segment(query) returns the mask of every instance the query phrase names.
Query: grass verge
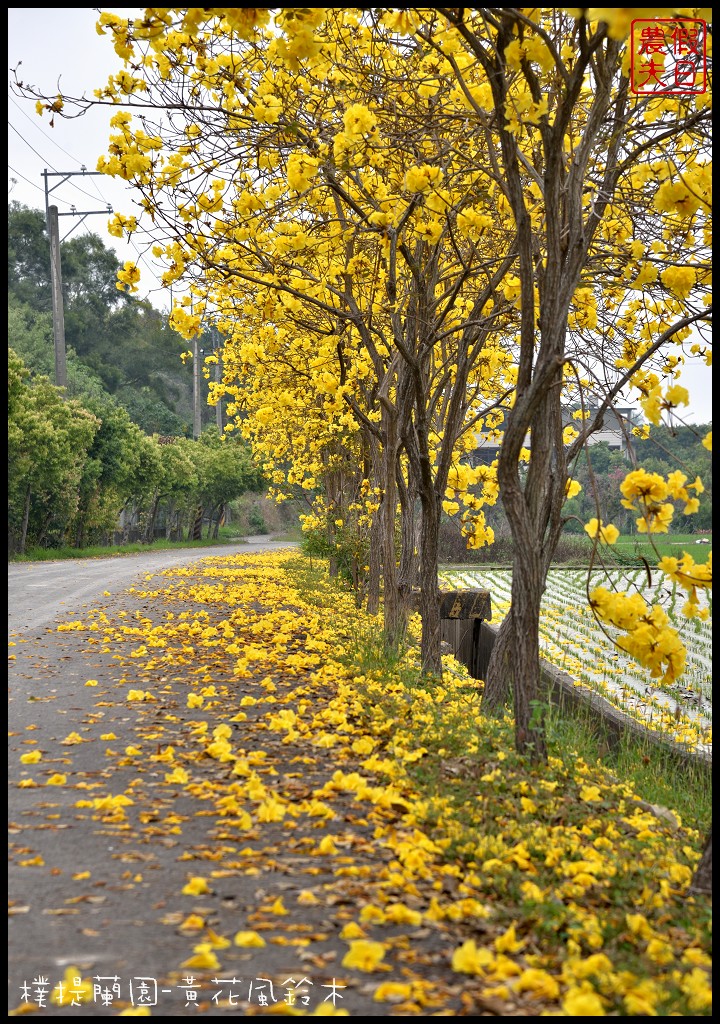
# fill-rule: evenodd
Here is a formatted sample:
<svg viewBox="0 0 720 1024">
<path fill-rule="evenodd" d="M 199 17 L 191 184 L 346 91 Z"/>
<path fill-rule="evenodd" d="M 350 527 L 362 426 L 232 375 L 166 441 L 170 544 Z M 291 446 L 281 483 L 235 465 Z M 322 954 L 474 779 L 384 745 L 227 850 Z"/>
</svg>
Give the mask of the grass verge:
<svg viewBox="0 0 720 1024">
<path fill-rule="evenodd" d="M 708 785 L 657 761 L 641 746 L 622 745 L 616 753 L 603 752 L 580 723 L 556 719 L 549 722 L 549 763 L 536 767 L 515 752 L 511 717 L 484 717 L 478 685 L 454 659 L 447 659 L 442 678 L 424 677 L 419 671 L 417 646 L 389 654 L 382 649 L 377 619 L 338 620 L 338 603 L 323 568 L 298 559 L 290 563 L 294 581 L 305 600 L 325 609 L 329 628 L 337 632 L 336 654 L 353 683 L 356 730 L 371 739 L 373 753 L 361 766 L 387 778 L 412 808 L 405 817 L 442 852 L 450 887 L 457 887 L 478 905 L 475 937 L 465 941 L 453 955 L 454 971 L 477 975 L 481 996 L 504 1001 L 528 989 L 561 1007 L 542 1016 L 710 1015 L 711 902 L 687 893 L 700 854 L 711 812 Z"/>
</svg>

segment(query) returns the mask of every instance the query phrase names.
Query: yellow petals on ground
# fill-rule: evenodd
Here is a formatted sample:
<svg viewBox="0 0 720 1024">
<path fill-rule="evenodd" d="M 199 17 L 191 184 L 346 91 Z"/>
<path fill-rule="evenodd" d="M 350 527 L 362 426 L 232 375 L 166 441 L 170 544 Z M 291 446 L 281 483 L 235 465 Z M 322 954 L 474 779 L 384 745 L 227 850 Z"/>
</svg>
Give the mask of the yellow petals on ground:
<svg viewBox="0 0 720 1024">
<path fill-rule="evenodd" d="M 181 894 L 194 896 L 208 894 L 212 891 L 206 879 L 200 876 L 193 876 L 183 888 Z"/>
<path fill-rule="evenodd" d="M 653 937 L 653 932 L 645 917 L 641 914 L 626 914 L 625 920 L 628 927 L 632 934 L 642 939 L 647 940 Z"/>
<path fill-rule="evenodd" d="M 529 992 L 543 999 L 556 1000 L 560 992 L 560 986 L 557 980 L 545 971 L 537 968 L 529 968 L 524 970 L 513 986 L 515 992 Z"/>
<path fill-rule="evenodd" d="M 342 967 L 355 968 L 367 972 L 373 972 L 378 968 L 385 956 L 386 948 L 383 943 L 364 939 L 351 940 L 349 951 L 343 956 Z"/>
<path fill-rule="evenodd" d="M 197 944 L 194 948 L 194 955 L 181 964 L 182 968 L 187 968 L 199 970 L 218 970 L 221 966 L 210 942 Z"/>
<path fill-rule="evenodd" d="M 206 930 L 205 940 L 214 949 L 223 949 L 228 948 L 232 945 L 231 940 L 217 934 L 211 929 Z"/>
<path fill-rule="evenodd" d="M 607 1015 L 601 997 L 590 988 L 572 988 L 562 1000 L 562 1008 L 565 1015 L 578 1017 L 585 1016 L 598 1016 Z"/>
<path fill-rule="evenodd" d="M 50 786 L 54 786 L 65 785 L 67 781 L 66 775 L 61 773 L 55 773 L 46 781 L 46 785 Z"/>
<path fill-rule="evenodd" d="M 297 904 L 304 906 L 310 906 L 319 905 L 321 901 L 317 897 L 311 890 L 301 890 L 297 897 Z"/>
<path fill-rule="evenodd" d="M 246 931 L 240 931 L 235 934 L 233 941 L 236 946 L 243 948 L 263 948 L 266 944 L 265 940 L 255 931 L 250 930 Z"/>
<path fill-rule="evenodd" d="M 284 819 L 286 812 L 285 806 L 273 797 L 269 797 L 259 804 L 256 812 L 258 820 L 262 822 L 272 822 L 281 821 Z"/>
<path fill-rule="evenodd" d="M 376 989 L 373 998 L 375 1001 L 382 1002 L 386 1001 L 391 1002 L 401 1001 L 410 997 L 413 991 L 413 987 L 411 984 L 396 982 L 385 982 Z"/>
<path fill-rule="evenodd" d="M 191 914 L 184 919 L 182 923 L 178 926 L 179 930 L 186 930 L 191 931 L 203 929 L 205 925 L 205 920 L 202 916 L 195 914 Z"/>
<path fill-rule="evenodd" d="M 333 855 L 338 853 L 338 849 L 334 842 L 333 837 L 328 835 L 322 839 L 317 848 L 317 852 L 323 855 Z"/>
<path fill-rule="evenodd" d="M 505 933 L 494 940 L 494 946 L 497 951 L 503 953 L 512 953 L 517 952 L 524 947 L 526 943 L 524 939 L 516 939 L 515 926 L 514 924 L 509 927 Z"/>
<path fill-rule="evenodd" d="M 62 983 L 55 985 L 50 996 L 50 1001 L 57 1006 L 70 1006 L 74 1000 L 81 1003 L 89 1003 L 92 999 L 94 989 L 92 979 L 83 979 L 81 970 L 74 966 L 68 966 L 65 970 Z"/>
<path fill-rule="evenodd" d="M 483 975 L 495 964 L 495 956 L 486 948 L 477 946 L 474 940 L 468 939 L 454 951 L 451 962 L 453 970 L 460 973 Z"/>
<path fill-rule="evenodd" d="M 388 906 L 384 908 L 385 917 L 387 921 L 397 924 L 409 924 L 417 926 L 422 923 L 422 915 L 419 911 L 413 910 L 403 904 L 397 903 Z"/>
<path fill-rule="evenodd" d="M 273 977 L 277 1002 L 258 1011 L 278 1015 L 348 1015 L 370 999 L 390 1015 L 470 1015 L 491 998 L 509 1015 L 588 1016 L 707 1014 L 711 1004 L 709 945 L 699 900 L 686 900 L 681 917 L 676 908 L 693 876 L 699 850 L 693 823 L 650 812 L 629 787 L 577 757 L 532 768 L 515 757 L 509 720 L 487 723 L 479 713 L 482 692 L 449 655 L 437 680 L 418 676 L 417 647 L 410 646 L 398 670 L 345 662 L 365 627 L 365 612 L 327 580 L 307 600 L 269 556 L 230 556 L 226 580 L 219 558 L 196 584 L 183 569 L 172 615 L 172 635 L 139 618 L 124 642 L 136 652 L 142 639 L 155 664 L 134 663 L 118 684 L 119 706 L 132 725 L 113 746 L 125 753 L 96 773 L 85 772 L 92 748 L 64 751 L 60 766 L 78 761 L 68 778 L 85 791 L 69 813 L 103 822 L 97 829 L 117 851 L 123 886 L 156 901 L 150 853 L 156 842 L 178 845 L 167 856 L 182 862 L 174 905 L 169 901 L 162 920 L 184 947 L 170 971 L 205 972 L 208 977 Z M 284 1004 L 280 974 L 312 980 L 313 1002 Z M 88 716 L 67 739 L 75 744 L 116 720 L 97 701 L 98 714 Z M 131 713 L 122 699 L 135 684 L 138 702 L 148 699 L 140 681 L 159 686 L 157 702 Z M 91 885 L 69 885 L 78 904 L 101 896 L 104 877 L 94 869 Z M 26 876 L 30 882 L 54 869 L 29 847 L 14 864 L 39 871 Z M 630 599 L 613 605 L 616 620 L 637 623 L 648 610 Z M 339 982 L 336 1006 L 323 1000 L 320 986 L 333 977 Z M 116 767 L 122 793 L 97 796 Z M 50 756 L 27 746 L 20 760 L 29 766 Z M 691 566 L 677 558 L 670 568 L 680 576 Z M 677 476 L 668 485 L 679 493 L 688 483 Z M 77 870 L 72 880 L 86 883 L 91 873 Z M 23 775 L 50 774 L 45 764 Z M 178 667 L 165 655 L 176 645 Z M 39 793 L 48 806 L 64 802 Z M 227 897 L 242 890 L 242 906 Z M 310 579 L 324 579 L 316 566 Z"/>
<path fill-rule="evenodd" d="M 83 738 L 76 732 L 71 732 L 66 738 L 60 742 L 64 745 L 73 745 L 78 744 L 84 742 Z"/>
<path fill-rule="evenodd" d="M 364 923 L 385 923 L 386 919 L 385 911 L 381 908 L 371 905 L 367 905 L 360 911 L 359 920 Z"/>
</svg>

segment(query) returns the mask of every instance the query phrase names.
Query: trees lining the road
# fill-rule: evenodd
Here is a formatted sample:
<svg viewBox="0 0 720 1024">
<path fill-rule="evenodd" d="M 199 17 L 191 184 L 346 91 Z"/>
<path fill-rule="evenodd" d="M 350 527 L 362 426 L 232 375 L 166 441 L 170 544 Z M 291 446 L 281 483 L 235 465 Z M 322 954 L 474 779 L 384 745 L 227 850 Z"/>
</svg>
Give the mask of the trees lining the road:
<svg viewBox="0 0 720 1024">
<path fill-rule="evenodd" d="M 512 686 L 518 748 L 541 760 L 546 752 L 542 723 L 533 712 L 539 685 L 538 616 L 546 576 L 564 521 L 573 463 L 608 409 L 628 388 L 653 424 L 680 413 L 688 397 L 676 378 L 687 348 L 708 345 L 702 331 L 709 319 L 709 108 L 705 96 L 633 96 L 624 9 L 603 11 L 608 22 L 559 9 L 347 9 L 149 9 L 135 22 L 104 13 L 99 24 L 112 38 L 124 68 L 89 100 L 62 98 L 68 112 L 101 102 L 119 107 L 100 169 L 128 181 L 139 193 L 168 287 L 182 281 L 189 289 L 172 312 L 173 326 L 190 341 L 210 311 L 226 338 L 220 393 L 231 397 L 230 415 L 278 483 L 324 484 L 324 517 L 337 527 L 339 500 L 373 531 L 370 549 L 382 555 L 385 634 L 391 645 L 402 636 L 414 582 L 419 584 L 423 623 L 422 658 L 427 671 L 440 668 L 436 541 L 442 508 L 461 514 L 470 545 L 492 541 L 481 510 L 499 496 L 510 522 L 515 552 L 512 609 L 503 626 L 486 679 L 487 706 L 503 702 Z M 623 499 L 649 534 L 665 531 L 678 501 L 691 510 L 703 484 L 639 475 L 623 481 Z M 465 459 L 478 433 L 503 432 L 496 469 L 471 473 Z M 629 626 L 650 631 L 655 646 L 668 641 L 668 625 L 645 613 Z M 131 293 L 136 286 L 138 267 L 125 265 L 118 280 Z M 624 607 L 618 595 L 594 603 L 599 615 Z M 578 407 L 577 430 L 563 424 L 563 409 Z M 599 513 L 595 529 L 598 541 L 613 536 Z M 41 106 L 58 110 L 57 99 L 36 92 Z M 710 573 L 702 571 L 693 584 L 707 587 Z M 371 594 L 377 561 L 368 569 Z"/>
<path fill-rule="evenodd" d="M 166 533 L 178 539 L 191 535 L 194 522 L 209 519 L 208 536 L 215 531 L 225 505 L 245 492 L 263 488 L 262 477 L 253 466 L 247 446 L 239 439 L 222 440 L 212 429 L 197 441 L 180 437 L 165 445 L 159 436 L 147 437 L 120 406 L 105 398 L 88 401 L 87 406 L 69 398 L 46 377 L 32 375 L 11 347 L 8 354 L 8 554 L 23 554 L 27 547 L 83 547 L 108 541 L 125 523 L 124 534 L 128 538 L 130 526 L 141 540 L 153 542 L 160 513 L 166 522 Z"/>
</svg>

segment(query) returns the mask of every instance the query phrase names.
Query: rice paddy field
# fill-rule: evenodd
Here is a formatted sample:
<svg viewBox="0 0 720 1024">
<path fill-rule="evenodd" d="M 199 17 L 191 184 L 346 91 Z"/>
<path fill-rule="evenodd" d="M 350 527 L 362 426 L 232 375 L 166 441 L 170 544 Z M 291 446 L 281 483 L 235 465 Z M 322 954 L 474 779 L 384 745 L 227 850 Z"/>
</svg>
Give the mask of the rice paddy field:
<svg viewBox="0 0 720 1024">
<path fill-rule="evenodd" d="M 631 717 L 696 749 L 712 751 L 712 621 L 687 620 L 680 611 L 686 599 L 684 591 L 672 587 L 661 573 L 643 568 L 592 572 L 588 588 L 600 586 L 640 592 L 648 603 L 659 599 L 687 649 L 686 672 L 676 684 L 662 685 L 613 644 L 610 628 L 606 633 L 596 621 L 587 601 L 588 573 L 584 568 L 558 568 L 550 571 L 540 619 L 541 657 L 566 673 L 579 685 L 595 691 Z M 510 606 L 511 572 L 508 568 L 473 568 L 443 569 L 439 575 L 442 589 L 482 588 L 490 592 L 493 612 L 491 624 L 498 625 Z"/>
</svg>

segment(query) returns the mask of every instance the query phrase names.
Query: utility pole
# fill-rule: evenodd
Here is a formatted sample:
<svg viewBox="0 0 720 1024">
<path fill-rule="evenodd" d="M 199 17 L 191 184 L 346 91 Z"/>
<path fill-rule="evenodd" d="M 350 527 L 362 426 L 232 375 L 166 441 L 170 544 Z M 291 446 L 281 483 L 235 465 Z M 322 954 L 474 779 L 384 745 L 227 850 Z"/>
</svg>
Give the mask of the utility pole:
<svg viewBox="0 0 720 1024">
<path fill-rule="evenodd" d="M 102 172 L 89 172 L 83 167 L 80 171 L 68 172 L 50 172 L 44 169 L 46 222 L 50 245 L 54 349 L 55 353 L 55 382 L 57 387 L 67 387 L 67 377 L 64 314 L 60 249 L 59 216 L 82 217 L 68 232 L 65 238 L 89 215 L 101 214 L 106 215 L 113 212 L 109 203 L 104 210 L 80 212 L 73 205 L 70 212 L 59 213 L 57 206 L 49 206 L 49 194 L 70 178 L 78 175 L 83 176 L 98 175 Z M 58 177 L 63 179 L 50 189 L 48 182 L 49 177 Z"/>
<path fill-rule="evenodd" d="M 200 436 L 202 431 L 201 406 L 200 354 L 199 340 L 197 336 L 193 339 L 193 438 L 197 440 Z"/>
<path fill-rule="evenodd" d="M 50 243 L 52 304 L 53 316 L 53 328 L 55 363 L 55 383 L 57 387 L 66 387 L 67 383 L 64 317 L 60 255 L 60 245 L 58 219 L 58 210 L 56 206 L 48 206 L 46 210 L 46 220 Z"/>
<path fill-rule="evenodd" d="M 222 358 L 221 360 L 222 347 L 220 343 L 220 334 L 217 327 L 213 325 L 212 332 L 212 338 L 213 350 L 217 358 L 215 366 L 215 380 L 218 385 L 222 382 Z M 223 431 L 223 416 L 222 399 L 218 398 L 215 406 L 216 414 L 216 424 L 220 435 Z"/>
</svg>

